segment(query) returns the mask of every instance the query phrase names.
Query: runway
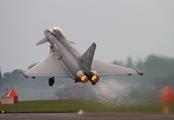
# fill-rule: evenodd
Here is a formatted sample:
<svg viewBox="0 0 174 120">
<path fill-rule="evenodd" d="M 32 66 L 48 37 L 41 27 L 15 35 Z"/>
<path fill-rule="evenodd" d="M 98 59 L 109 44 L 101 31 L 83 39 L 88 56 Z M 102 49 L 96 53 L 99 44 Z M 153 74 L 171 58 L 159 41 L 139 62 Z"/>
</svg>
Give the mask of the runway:
<svg viewBox="0 0 174 120">
<path fill-rule="evenodd" d="M 80 115 L 76 113 L 25 113 L 21 114 L 0 114 L 0 120 L 32 120 L 30 119 L 35 120 L 90 120 L 88 119 L 93 120 L 99 119 L 102 120 L 149 120 L 147 119 L 153 120 L 157 120 L 155 119 L 162 120 L 174 120 L 174 114 L 167 115 L 159 114 L 126 114 L 122 113 L 104 114 L 95 114 L 87 113 Z"/>
</svg>

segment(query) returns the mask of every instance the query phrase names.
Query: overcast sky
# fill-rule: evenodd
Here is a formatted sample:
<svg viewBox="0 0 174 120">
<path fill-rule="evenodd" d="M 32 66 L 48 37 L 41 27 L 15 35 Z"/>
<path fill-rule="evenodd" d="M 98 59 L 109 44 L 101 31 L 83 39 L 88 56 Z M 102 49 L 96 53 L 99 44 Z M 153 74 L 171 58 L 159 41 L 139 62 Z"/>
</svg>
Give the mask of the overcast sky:
<svg viewBox="0 0 174 120">
<path fill-rule="evenodd" d="M 170 57 L 174 57 L 174 0 L 0 0 L 0 64 L 2 72 L 10 72 L 16 69 L 20 69 L 27 70 L 28 66 L 33 63 L 38 62 L 48 55 L 49 51 L 49 43 L 38 46 L 34 44 L 44 37 L 43 29 L 55 27 L 56 26 L 61 28 L 64 31 L 66 38 L 76 43 L 75 47 L 82 53 L 94 42 L 98 45 L 95 54 L 94 58 L 107 62 L 111 62 L 115 59 L 125 61 L 128 56 L 132 56 L 133 60 L 144 59 L 150 54 L 165 55 Z"/>
</svg>

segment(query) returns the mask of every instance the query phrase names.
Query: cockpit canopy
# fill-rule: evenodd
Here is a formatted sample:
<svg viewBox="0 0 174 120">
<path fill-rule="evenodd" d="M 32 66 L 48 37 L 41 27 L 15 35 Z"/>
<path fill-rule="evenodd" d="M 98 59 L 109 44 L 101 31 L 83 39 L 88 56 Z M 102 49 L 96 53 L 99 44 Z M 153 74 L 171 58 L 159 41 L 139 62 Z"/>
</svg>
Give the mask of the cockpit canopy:
<svg viewBox="0 0 174 120">
<path fill-rule="evenodd" d="M 55 27 L 51 29 L 50 28 L 50 32 L 54 35 L 55 35 L 55 37 L 59 39 L 64 38 L 65 38 L 65 36 L 63 32 L 60 28 L 56 27 Z"/>
</svg>

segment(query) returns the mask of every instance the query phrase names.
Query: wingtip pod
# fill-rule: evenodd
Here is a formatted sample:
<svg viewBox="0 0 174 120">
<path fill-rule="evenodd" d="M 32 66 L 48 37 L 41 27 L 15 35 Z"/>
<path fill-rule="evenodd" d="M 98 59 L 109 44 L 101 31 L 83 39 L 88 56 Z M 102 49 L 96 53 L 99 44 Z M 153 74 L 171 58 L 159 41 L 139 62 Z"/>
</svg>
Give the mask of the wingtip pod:
<svg viewBox="0 0 174 120">
<path fill-rule="evenodd" d="M 20 70 L 21 73 L 24 77 L 29 78 L 29 76 L 24 72 L 26 71 Z"/>
<path fill-rule="evenodd" d="M 143 74 L 143 72 L 136 68 L 136 67 L 132 68 L 136 71 L 137 71 L 138 74 L 142 76 Z"/>
</svg>

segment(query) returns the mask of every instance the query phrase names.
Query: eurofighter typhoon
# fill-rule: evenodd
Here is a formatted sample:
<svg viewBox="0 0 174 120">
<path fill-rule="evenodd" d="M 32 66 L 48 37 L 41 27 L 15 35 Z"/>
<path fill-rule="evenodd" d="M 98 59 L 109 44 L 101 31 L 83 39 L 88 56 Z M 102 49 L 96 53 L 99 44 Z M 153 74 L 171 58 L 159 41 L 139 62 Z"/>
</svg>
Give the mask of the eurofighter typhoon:
<svg viewBox="0 0 174 120">
<path fill-rule="evenodd" d="M 140 75 L 144 75 L 141 71 L 134 67 L 133 69 L 120 66 L 103 62 L 98 60 L 93 59 L 96 47 L 96 44 L 94 43 L 88 48 L 84 54 L 80 54 L 80 52 L 74 48 L 72 44 L 76 44 L 74 42 L 67 40 L 63 32 L 60 28 L 56 27 L 53 28 L 44 30 L 45 37 L 37 43 L 35 44 L 38 45 L 48 42 L 51 44 L 50 47 L 50 54 L 36 65 L 27 71 L 21 71 L 24 76 L 28 78 L 29 77 L 35 78 L 36 77 L 49 77 L 48 84 L 49 82 L 49 86 L 53 86 L 54 82 L 55 82 L 54 77 L 62 77 L 71 78 L 75 80 L 75 84 L 77 82 L 87 83 L 89 80 L 94 86 L 98 81 L 99 83 L 99 77 L 103 76 L 107 76 L 121 74 L 127 74 L 129 75 L 138 73 Z"/>
</svg>

